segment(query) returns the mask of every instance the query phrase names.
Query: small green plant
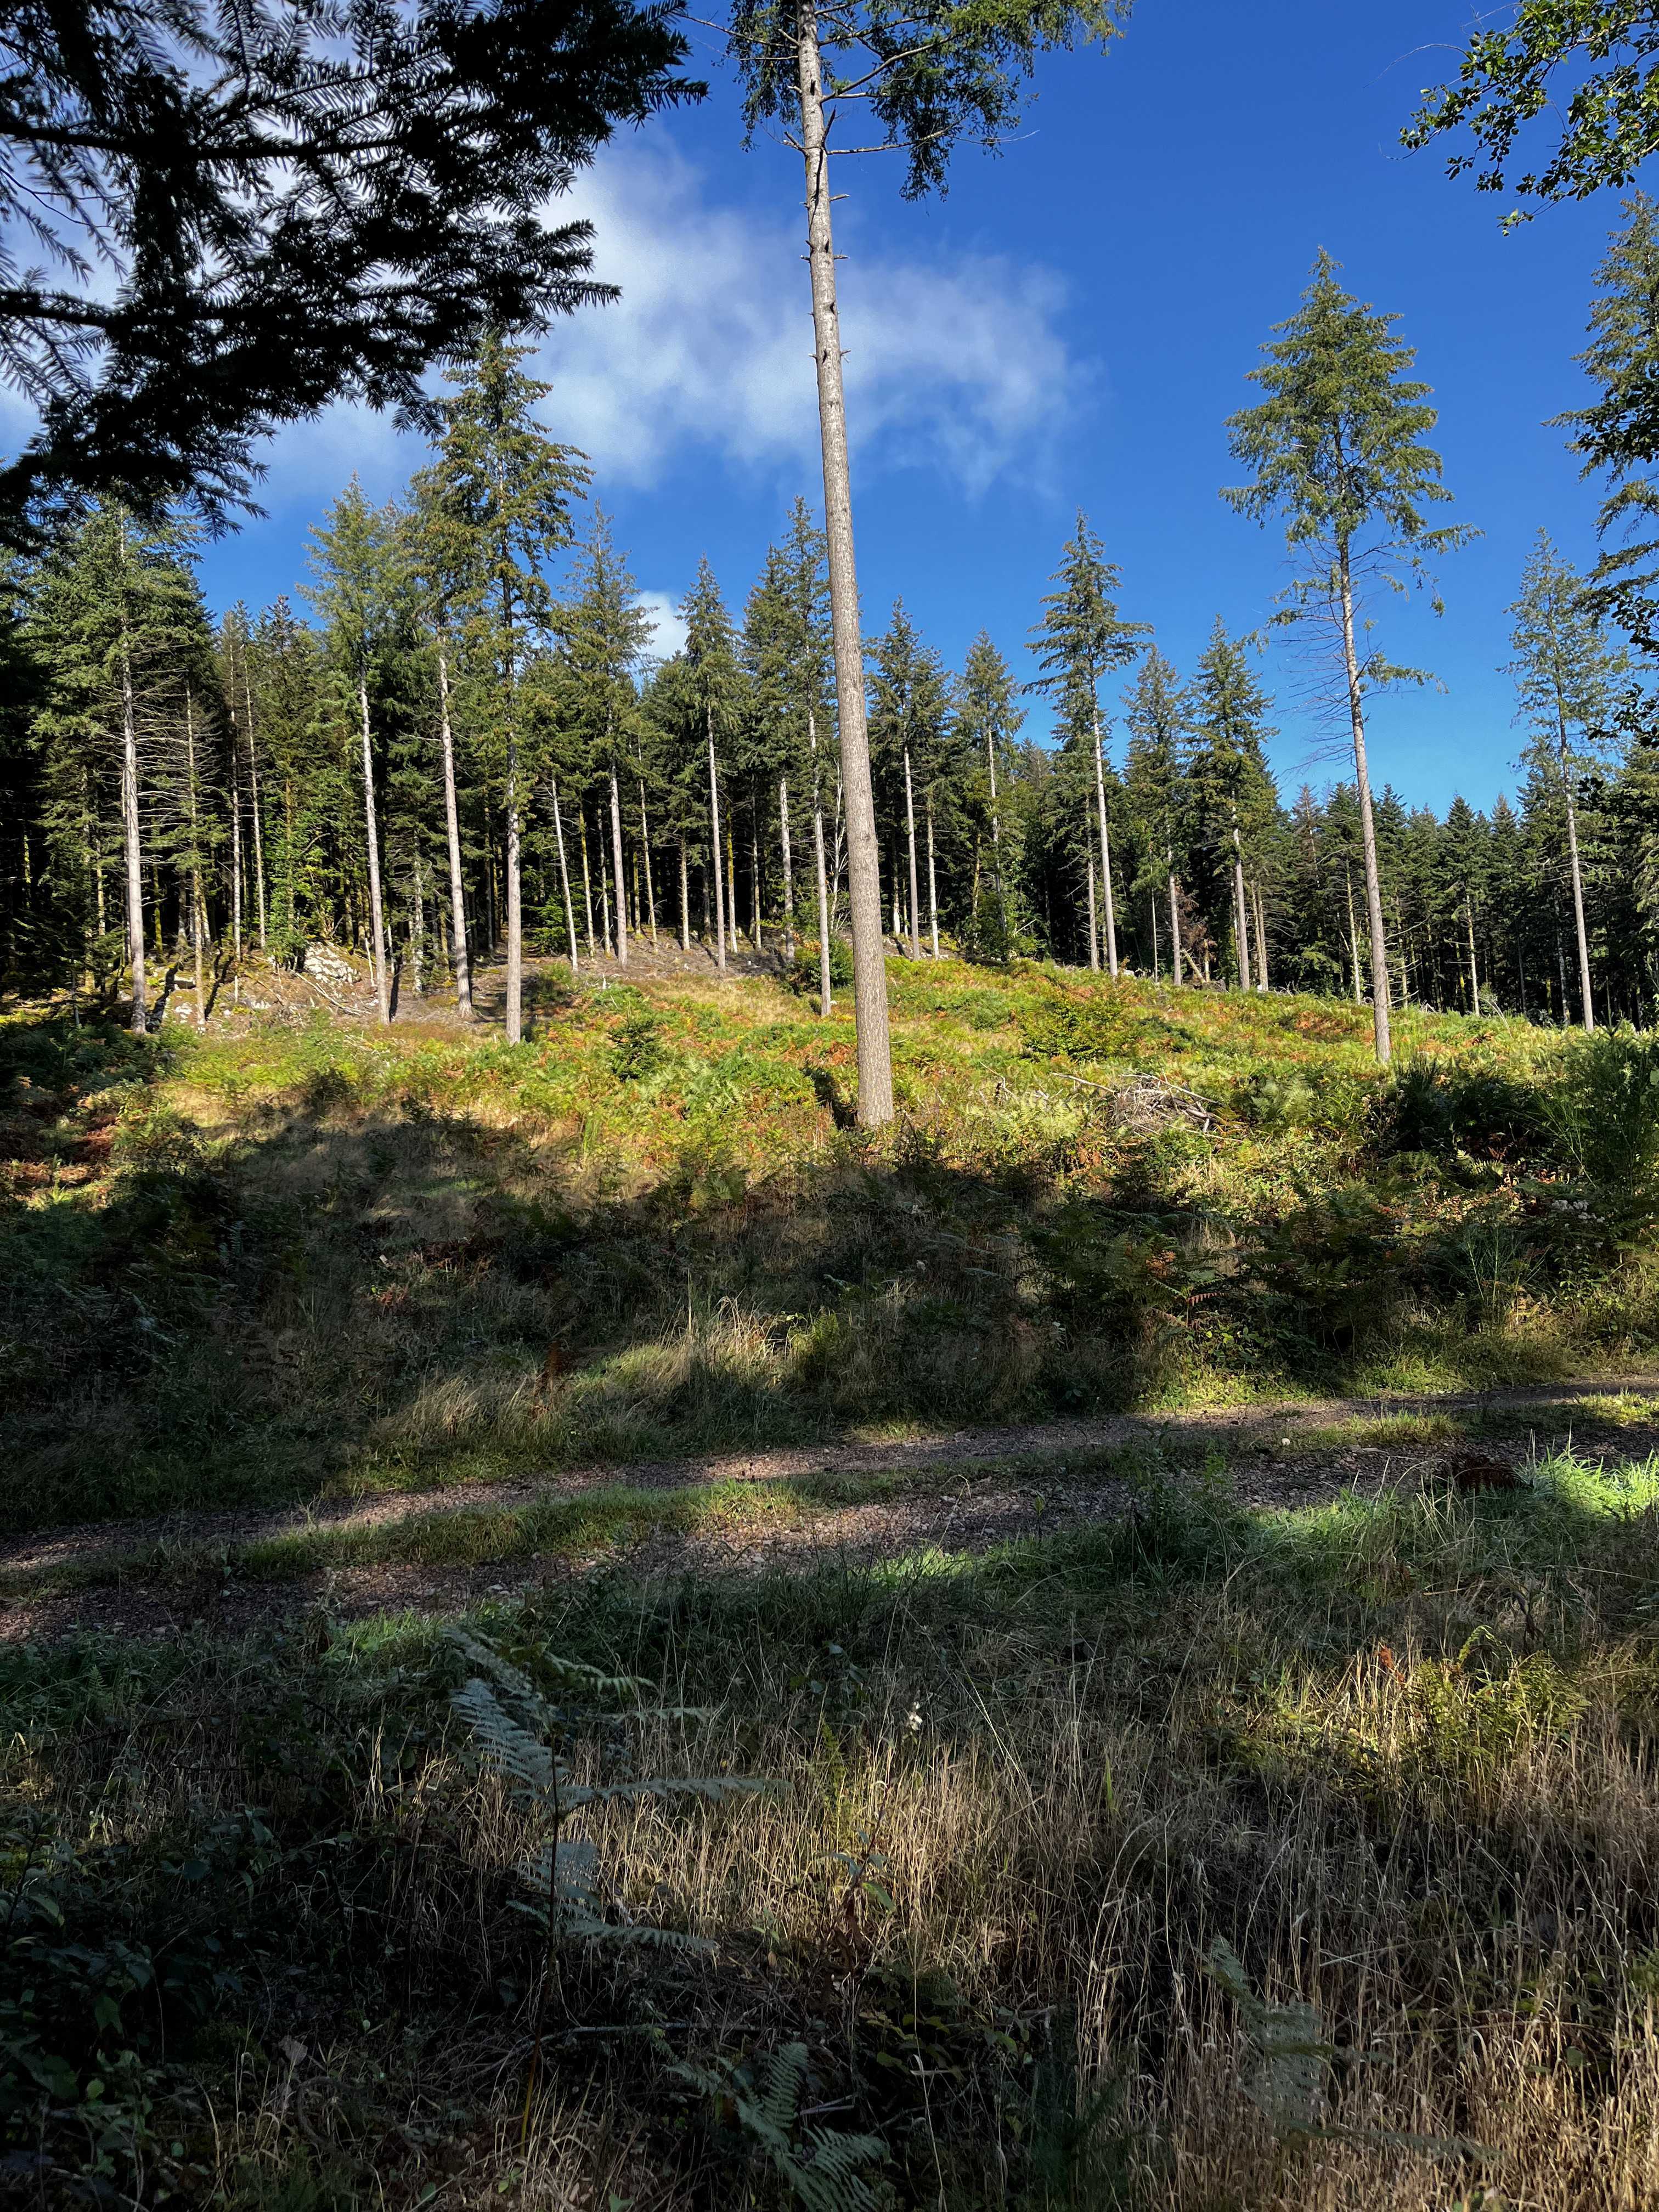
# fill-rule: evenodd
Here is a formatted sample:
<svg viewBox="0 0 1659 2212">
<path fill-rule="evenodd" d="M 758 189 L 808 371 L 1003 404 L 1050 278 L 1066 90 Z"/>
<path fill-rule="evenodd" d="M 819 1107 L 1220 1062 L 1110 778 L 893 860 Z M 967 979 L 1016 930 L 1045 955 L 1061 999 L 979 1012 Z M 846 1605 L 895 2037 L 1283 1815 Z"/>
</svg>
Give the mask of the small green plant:
<svg viewBox="0 0 1659 2212">
<path fill-rule="evenodd" d="M 1318 2011 L 1304 1999 L 1275 2004 L 1257 1995 L 1239 1958 L 1224 1939 L 1218 1936 L 1210 1945 L 1206 1970 L 1237 2006 L 1246 2054 L 1238 2081 L 1243 2094 L 1263 2114 L 1276 2136 L 1312 2132 L 1319 2123 L 1326 2081 L 1336 2048 L 1321 2035 Z"/>
<path fill-rule="evenodd" d="M 800 2118 L 801 2094 L 807 2074 L 808 2056 L 805 2045 L 793 2041 L 773 2052 L 758 2071 L 755 2063 L 718 2058 L 712 2068 L 683 2063 L 670 2070 L 726 2110 L 807 2212 L 877 2212 L 882 2200 L 866 2170 L 887 2160 L 887 2148 L 880 2137 L 806 2126 Z"/>
<path fill-rule="evenodd" d="M 1592 1192 L 1597 1212 L 1620 1243 L 1644 1241 L 1659 1222 L 1659 1037 L 1608 1031 L 1583 1041 L 1574 1048 L 1559 1085 L 1542 1100 L 1542 1109 L 1564 1164 Z"/>
<path fill-rule="evenodd" d="M 803 996 L 816 994 L 821 986 L 820 948 L 817 939 L 799 945 L 788 974 L 791 988 Z M 832 935 L 830 941 L 830 969 L 832 988 L 849 988 L 853 981 L 853 957 L 850 945 L 838 935 Z"/>
<path fill-rule="evenodd" d="M 611 1069 L 620 1082 L 638 1082 L 652 1075 L 662 1066 L 665 1054 L 660 1017 L 647 1006 L 626 1013 L 611 1036 L 610 1048 Z"/>
</svg>

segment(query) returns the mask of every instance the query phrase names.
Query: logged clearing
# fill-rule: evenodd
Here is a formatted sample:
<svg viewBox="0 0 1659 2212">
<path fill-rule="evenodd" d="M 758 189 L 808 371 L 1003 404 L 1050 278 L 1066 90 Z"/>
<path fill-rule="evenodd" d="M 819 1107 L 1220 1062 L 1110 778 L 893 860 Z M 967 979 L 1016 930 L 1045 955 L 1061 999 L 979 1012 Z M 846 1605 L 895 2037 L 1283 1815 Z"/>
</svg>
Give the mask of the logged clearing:
<svg viewBox="0 0 1659 2212">
<path fill-rule="evenodd" d="M 944 961 L 891 964 L 897 1124 L 875 1139 L 851 1126 L 852 1030 L 771 976 L 533 975 L 526 1043 L 415 1010 L 375 1031 L 271 984 L 214 1029 L 143 1040 L 44 1012 L 0 1024 L 0 1366 L 9 1480 L 0 1498 L 0 1843 L 8 1921 L 0 2007 L 0 2191 L 27 2203 L 343 2206 L 1125 2209 L 1659 2206 L 1659 1051 L 1644 1041 L 1407 1013 L 1389 1075 L 1372 1066 L 1368 1011 L 1313 998 L 1172 989 Z"/>
</svg>

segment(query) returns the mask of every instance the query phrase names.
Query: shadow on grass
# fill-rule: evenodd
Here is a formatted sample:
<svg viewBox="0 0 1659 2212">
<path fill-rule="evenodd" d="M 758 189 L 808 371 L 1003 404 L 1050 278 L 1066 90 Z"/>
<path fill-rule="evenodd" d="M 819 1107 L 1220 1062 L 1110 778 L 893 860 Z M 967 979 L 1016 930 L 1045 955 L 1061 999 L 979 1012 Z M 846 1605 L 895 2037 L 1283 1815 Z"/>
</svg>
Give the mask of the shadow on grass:
<svg viewBox="0 0 1659 2212">
<path fill-rule="evenodd" d="M 241 1110 L 235 1135 L 211 1145 L 152 1089 L 171 1065 L 161 1045 L 44 1021 L 0 1030 L 7 1182 L 0 1209 L 0 1330 L 13 1483 L 0 1503 L 0 1528 L 507 1477 L 596 1460 L 644 1460 L 924 1425 L 941 1428 L 1158 1407 L 1218 1376 L 1228 1393 L 1340 1385 L 1366 1346 L 1310 1336 L 1272 1287 L 1216 1261 L 1213 1223 L 1173 1197 L 1180 1160 L 1154 1141 L 1119 1167 L 1120 1190 L 1077 1203 L 1054 1158 L 988 1152 L 978 1164 L 945 1161 L 920 1130 L 884 1158 L 842 1127 L 848 1111 L 825 1071 L 808 1070 L 838 1122 L 836 1143 L 759 1179 L 741 1165 L 717 1118 L 688 1121 L 678 1158 L 648 1180 L 618 1189 L 583 1162 L 581 1139 L 542 1143 L 439 1107 L 417 1087 L 365 1107 L 344 1068 L 316 1069 L 286 1102 Z M 1345 1316 L 1382 1303 L 1346 1267 L 1334 1292 Z M 1452 1326 L 1452 1354 L 1474 1372 L 1477 1343 Z M 1358 1250 L 1369 1216 L 1342 1231 Z"/>
</svg>

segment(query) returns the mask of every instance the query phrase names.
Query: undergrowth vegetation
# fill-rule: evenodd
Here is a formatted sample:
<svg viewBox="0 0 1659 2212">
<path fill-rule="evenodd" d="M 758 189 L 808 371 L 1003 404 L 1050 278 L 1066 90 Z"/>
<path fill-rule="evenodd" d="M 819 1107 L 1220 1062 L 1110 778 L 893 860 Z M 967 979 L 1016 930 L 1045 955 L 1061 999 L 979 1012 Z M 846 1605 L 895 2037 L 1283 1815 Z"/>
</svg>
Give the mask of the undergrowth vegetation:
<svg viewBox="0 0 1659 2212">
<path fill-rule="evenodd" d="M 1505 1413 L 1355 1408 L 1302 1416 L 1301 1450 L 1364 1451 L 1395 1476 L 1298 1510 L 1261 1507 L 1249 1424 L 1184 1466 L 1151 1438 L 1077 1459 L 1111 1501 L 1015 1541 L 936 1549 L 923 1521 L 892 1556 L 734 1573 L 630 1544 L 938 1492 L 951 1467 L 690 1482 L 634 1472 L 343 1521 L 129 1531 L 110 1553 L 47 1542 L 0 1592 L 74 1607 L 110 1578 L 223 1577 L 288 1593 L 258 1630 L 0 1642 L 0 2197 L 27 2204 L 536 2212 L 1437 2212 L 1659 2205 L 1659 1462 L 1459 1462 Z M 893 971 L 901 1120 L 878 1143 L 850 1127 L 851 1033 L 778 983 L 583 989 L 541 976 L 528 1045 L 403 1024 L 384 1037 L 319 1025 L 151 1041 L 38 1018 L 5 1024 L 0 1329 L 10 1532 L 177 1506 L 307 1501 L 722 1447 L 1115 1408 L 1148 1410 L 1599 1372 L 1598 1431 L 1652 1428 L 1654 1401 L 1617 1389 L 1658 1328 L 1659 1058 L 1647 1042 L 1409 1016 L 1396 1073 L 1376 1077 L 1357 1009 L 941 965 Z M 455 1620 L 301 1609 L 328 1567 L 469 1565 L 536 1553 L 567 1571 Z"/>
<path fill-rule="evenodd" d="M 595 1581 L 484 1613 L 464 1636 L 409 1619 L 340 1628 L 321 1618 L 243 1644 L 81 1641 L 0 1655 L 0 1902 L 5 1933 L 0 2094 L 8 2181 L 25 2199 L 283 2207 L 907 2207 L 1152 2212 L 1527 2204 L 1597 2212 L 1651 2203 L 1659 2184 L 1659 1814 L 1654 1797 L 1658 1467 L 1597 1469 L 1564 1456 L 1514 1492 L 1468 1499 L 1430 1488 L 1276 1516 L 1239 1510 L 1220 1482 L 1145 1463 L 1132 1516 L 991 1553 L 723 1583 Z"/>
<path fill-rule="evenodd" d="M 1659 1210 L 1659 1057 L 1644 1039 L 1570 1042 L 1525 1025 L 1411 1015 L 1391 1079 L 1370 1070 L 1362 1011 L 1331 1001 L 1090 985 L 1030 966 L 987 975 L 950 963 L 893 970 L 900 1121 L 878 1143 L 850 1127 L 851 1023 L 821 1023 L 781 984 L 583 988 L 538 976 L 537 1033 L 523 1048 L 418 1026 L 378 1036 L 319 1024 L 158 1042 L 35 1018 L 0 1026 L 4 1203 L 0 1217 L 0 1383 L 13 1471 L 0 1516 L 12 1528 L 69 1518 L 448 1482 L 598 1460 L 1073 1413 L 1543 1377 L 1639 1358 L 1659 1326 L 1649 1235 Z"/>
</svg>

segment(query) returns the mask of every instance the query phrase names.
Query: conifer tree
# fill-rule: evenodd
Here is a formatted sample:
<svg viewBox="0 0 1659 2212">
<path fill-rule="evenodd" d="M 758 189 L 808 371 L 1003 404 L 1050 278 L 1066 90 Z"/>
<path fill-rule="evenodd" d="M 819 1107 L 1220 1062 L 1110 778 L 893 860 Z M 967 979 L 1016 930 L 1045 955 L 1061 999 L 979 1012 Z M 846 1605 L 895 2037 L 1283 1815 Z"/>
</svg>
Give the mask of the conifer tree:
<svg viewBox="0 0 1659 2212">
<path fill-rule="evenodd" d="M 727 967 L 726 921 L 717 736 L 728 738 L 738 728 L 744 709 L 744 688 L 733 628 L 707 556 L 700 559 L 695 583 L 679 609 L 687 630 L 685 658 L 707 756 L 708 818 L 717 966 L 723 974 Z"/>
<path fill-rule="evenodd" d="M 1265 721 L 1269 704 L 1250 667 L 1244 642 L 1230 638 L 1218 617 L 1207 648 L 1197 665 L 1191 701 L 1195 740 L 1188 775 L 1193 806 L 1199 827 L 1199 842 L 1212 857 L 1224 854 L 1231 880 L 1236 965 L 1240 989 L 1251 988 L 1250 917 L 1245 883 L 1245 844 L 1252 848 L 1277 812 L 1277 799 L 1262 749 L 1272 732 Z M 1257 988 L 1267 988 L 1266 973 L 1256 973 Z"/>
<path fill-rule="evenodd" d="M 488 336 L 443 409 L 443 426 L 434 464 L 423 477 L 428 556 L 447 583 L 449 603 L 461 614 L 471 642 L 498 671 L 498 723 L 504 769 L 507 1041 L 522 1041 L 522 830 L 525 803 L 519 701 L 524 655 L 552 628 L 556 605 L 545 565 L 563 552 L 574 538 L 573 506 L 592 480 L 585 455 L 549 436 L 534 411 L 552 387 L 523 373 L 529 349 L 509 345 L 497 331 Z"/>
<path fill-rule="evenodd" d="M 150 1009 L 145 935 L 144 869 L 147 843 L 155 858 L 154 770 L 156 747 L 182 708 L 180 670 L 204 642 L 199 599 L 181 560 L 185 544 L 176 532 L 143 531 L 125 508 L 112 501 L 101 504 L 45 562 L 31 595 L 27 630 L 48 689 L 38 712 L 36 727 L 46 745 L 77 755 L 76 781 L 88 793 L 81 817 L 102 902 L 103 850 L 94 778 L 116 788 L 126 963 L 131 979 L 132 1029 L 142 1035 L 149 1028 Z"/>
<path fill-rule="evenodd" d="M 1118 975 L 1119 956 L 1106 801 L 1103 742 L 1098 688 L 1109 673 L 1131 665 L 1151 632 L 1148 625 L 1124 622 L 1116 610 L 1121 571 L 1105 559 L 1103 545 L 1079 510 L 1073 537 L 1067 542 L 1030 645 L 1042 672 L 1028 688 L 1054 698 L 1068 724 L 1091 735 L 1094 752 L 1094 787 L 1103 888 L 1105 940 L 1110 975 Z M 1091 965 L 1095 964 L 1091 929 Z"/>
<path fill-rule="evenodd" d="M 1387 945 L 1366 744 L 1365 699 L 1392 683 L 1427 680 L 1422 672 L 1395 665 L 1363 645 L 1359 592 L 1367 575 L 1403 592 L 1407 579 L 1424 580 L 1427 559 L 1462 541 L 1467 531 L 1428 528 L 1425 510 L 1452 497 L 1442 482 L 1440 457 L 1423 441 L 1437 419 L 1425 385 L 1408 379 L 1415 353 L 1392 331 L 1398 317 L 1377 313 L 1346 293 L 1337 281 L 1337 264 L 1322 250 L 1298 313 L 1280 325 L 1251 378 L 1266 397 L 1228 419 L 1231 451 L 1251 472 L 1252 481 L 1221 495 L 1239 511 L 1264 524 L 1271 514 L 1283 518 L 1288 549 L 1301 568 L 1277 618 L 1317 623 L 1335 647 L 1354 757 L 1364 846 L 1376 1056 L 1385 1063 L 1390 1056 L 1389 984 Z"/>
<path fill-rule="evenodd" d="M 1008 883 L 1018 875 L 1018 856 L 1005 856 L 1005 795 L 1018 766 L 1016 740 L 1026 717 L 1016 703 L 1018 688 L 1007 664 L 985 630 L 971 644 L 957 691 L 957 722 L 964 758 L 985 761 L 986 805 L 991 842 L 991 887 L 971 902 L 972 939 L 979 957 L 1006 959 L 1015 933 L 1015 918 L 1010 910 Z"/>
<path fill-rule="evenodd" d="M 382 1023 L 392 1019 L 391 970 L 386 922 L 370 694 L 394 641 L 400 617 L 404 574 L 396 514 L 371 507 L 356 477 L 337 500 L 323 526 L 313 528 L 311 566 L 316 580 L 306 592 L 325 619 L 331 654 L 356 709 L 361 753 L 362 792 L 368 872 L 371 963 Z"/>
<path fill-rule="evenodd" d="M 1172 979 L 1181 985 L 1184 955 L 1179 854 L 1185 836 L 1185 774 L 1190 735 L 1189 707 L 1173 665 L 1154 647 L 1146 653 L 1132 692 L 1126 698 L 1128 742 L 1126 781 L 1127 804 L 1139 830 L 1143 857 L 1141 882 L 1162 890 L 1167 896 Z"/>
<path fill-rule="evenodd" d="M 1645 655 L 1659 654 L 1659 486 L 1651 471 L 1659 459 L 1659 409 L 1653 396 L 1659 381 L 1659 210 L 1647 195 L 1638 193 L 1625 204 L 1626 227 L 1614 232 L 1594 278 L 1595 298 L 1589 322 L 1589 344 L 1577 358 L 1601 394 L 1590 406 L 1555 418 L 1571 433 L 1569 445 L 1582 457 L 1584 477 L 1601 472 L 1609 488 L 1597 514 L 1598 534 L 1604 539 L 1621 532 L 1629 542 L 1603 555 L 1593 578 L 1594 608 L 1613 615 Z"/>
<path fill-rule="evenodd" d="M 615 946 L 619 964 L 629 963 L 629 943 L 623 823 L 622 764 L 626 750 L 638 737 L 638 683 L 653 628 L 624 556 L 615 545 L 608 514 L 597 507 L 576 573 L 573 596 L 561 615 L 562 653 L 569 672 L 576 711 L 586 733 L 592 762 L 608 799 Z"/>
<path fill-rule="evenodd" d="M 880 902 L 879 850 L 869 758 L 830 181 L 830 141 L 843 108 L 872 117 L 879 143 L 907 155 L 907 197 L 943 189 L 952 150 L 963 136 L 996 149 L 1018 121 L 1020 88 L 1043 51 L 1115 35 L 1126 9 L 1120 0 L 1016 0 L 988 10 L 961 0 L 913 0 L 896 9 L 866 0 L 734 0 L 728 39 L 742 78 L 748 131 L 776 120 L 804 161 L 839 727 L 852 909 L 860 1122 L 872 1127 L 892 1119 L 893 1103 Z"/>
<path fill-rule="evenodd" d="M 916 786 L 922 785 L 929 884 L 929 925 L 933 957 L 939 954 L 938 910 L 934 844 L 933 783 L 945 757 L 951 708 L 948 679 L 937 653 L 924 645 L 900 601 L 896 601 L 887 630 L 872 649 L 869 726 L 875 765 L 887 769 L 895 784 L 895 814 L 902 823 L 908 860 L 908 933 L 912 959 L 921 957 L 921 908 L 916 825 Z"/>
<path fill-rule="evenodd" d="M 1522 764 L 1543 783 L 1553 785 L 1565 812 L 1567 854 L 1579 970 L 1580 1018 L 1587 1031 L 1595 1023 L 1578 830 L 1577 789 L 1585 775 L 1606 765 L 1607 734 L 1618 688 L 1628 672 L 1624 655 L 1608 643 L 1604 627 L 1577 574 L 1559 554 L 1547 532 L 1540 530 L 1523 574 L 1521 596 L 1511 607 L 1513 659 L 1505 668 L 1516 680 L 1517 716 L 1531 732 Z"/>
</svg>

